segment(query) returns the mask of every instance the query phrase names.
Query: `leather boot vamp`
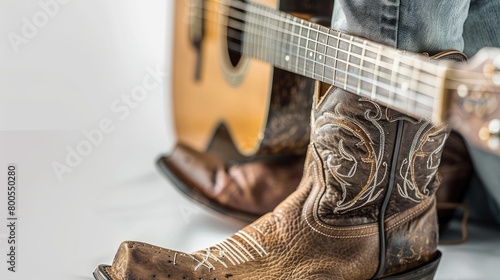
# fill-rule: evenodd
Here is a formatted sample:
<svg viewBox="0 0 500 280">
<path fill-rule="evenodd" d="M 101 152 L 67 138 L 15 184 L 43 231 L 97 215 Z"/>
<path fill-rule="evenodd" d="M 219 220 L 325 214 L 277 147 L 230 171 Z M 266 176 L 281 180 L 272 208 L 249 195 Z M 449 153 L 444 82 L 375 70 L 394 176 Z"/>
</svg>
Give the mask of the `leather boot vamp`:
<svg viewBox="0 0 500 280">
<path fill-rule="evenodd" d="M 196 199 L 201 196 L 218 204 L 218 208 L 226 208 L 227 212 L 234 210 L 254 215 L 257 217 L 269 212 L 296 189 L 301 179 L 305 156 L 294 156 L 227 165 L 213 156 L 196 151 L 185 145 L 178 144 L 170 155 L 163 159 L 170 173 L 176 178 L 175 183 L 180 184 L 179 188 L 184 188 L 183 192 Z"/>
</svg>

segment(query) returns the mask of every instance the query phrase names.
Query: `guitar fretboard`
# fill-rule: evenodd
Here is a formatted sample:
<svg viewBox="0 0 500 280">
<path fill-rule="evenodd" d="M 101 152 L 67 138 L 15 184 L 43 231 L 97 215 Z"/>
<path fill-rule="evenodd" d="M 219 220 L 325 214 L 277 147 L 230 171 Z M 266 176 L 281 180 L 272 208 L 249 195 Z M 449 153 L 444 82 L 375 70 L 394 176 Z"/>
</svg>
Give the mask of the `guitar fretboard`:
<svg viewBox="0 0 500 280">
<path fill-rule="evenodd" d="M 442 67 L 425 56 L 411 54 L 318 25 L 279 11 L 257 4 L 250 4 L 239 1 L 231 1 L 232 8 L 228 9 L 230 22 L 232 17 L 238 19 L 243 31 L 242 50 L 243 54 L 268 62 L 277 67 L 321 81 L 371 99 L 413 116 L 434 119 L 435 107 L 441 105 L 436 101 L 443 93 L 444 82 L 443 75 L 446 67 Z"/>
</svg>

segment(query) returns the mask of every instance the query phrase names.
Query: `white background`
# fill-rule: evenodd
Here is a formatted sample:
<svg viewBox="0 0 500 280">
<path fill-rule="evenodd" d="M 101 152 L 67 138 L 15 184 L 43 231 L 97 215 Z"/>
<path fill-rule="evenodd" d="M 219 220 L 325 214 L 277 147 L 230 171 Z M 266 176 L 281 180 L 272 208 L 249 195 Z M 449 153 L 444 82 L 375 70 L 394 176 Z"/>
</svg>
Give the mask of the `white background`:
<svg viewBox="0 0 500 280">
<path fill-rule="evenodd" d="M 175 141 L 169 110 L 172 9 L 173 1 L 149 0 L 134 1 L 128 0 L 75 0 L 49 7 L 53 14 L 48 16 L 41 4 L 50 0 L 34 1 L 0 0 L 0 178 L 1 186 L 6 186 L 7 166 L 12 163 L 17 165 L 18 173 L 17 270 L 15 274 L 7 271 L 7 208 L 6 187 L 0 188 L 0 279 L 71 279 L 90 278 L 95 267 L 101 263 L 110 263 L 121 241 L 133 239 L 190 251 L 213 242 L 214 234 L 208 236 L 201 231 L 193 230 L 191 236 L 185 231 L 201 222 L 205 214 L 174 191 L 156 169 L 155 160 L 161 154 L 169 151 Z M 131 96 L 135 87 L 142 84 L 152 70 L 166 73 L 160 84 L 151 78 L 147 83 L 159 85 L 156 89 L 147 91 L 146 97 L 131 108 L 129 114 L 111 109 L 114 104 L 123 107 L 122 95 Z M 104 133 L 101 141 L 98 136 L 90 149 L 80 146 L 87 155 L 78 161 L 71 157 L 74 167 L 68 167 L 67 158 L 70 150 L 77 151 L 82 142 L 88 141 L 82 130 L 94 132 L 106 118 L 115 129 L 110 133 Z M 67 166 L 72 172 L 62 172 L 60 180 L 53 168 L 54 161 Z M 229 224 L 219 221 L 218 227 L 230 232 L 237 228 L 228 229 Z M 25 18 L 37 28 L 29 30 Z M 23 37 L 22 44 L 13 34 Z M 200 242 L 181 242 L 190 239 Z"/>
<path fill-rule="evenodd" d="M 169 151 L 175 142 L 170 113 L 170 68 L 173 0 L 80 0 L 66 1 L 44 19 L 42 4 L 50 0 L 0 0 L 0 186 L 6 186 L 6 169 L 9 164 L 16 164 L 18 173 L 17 213 L 17 273 L 7 272 L 7 188 L 0 188 L 0 279 L 91 279 L 92 270 L 100 263 L 110 263 L 121 240 L 137 240 L 185 251 L 192 251 L 209 246 L 238 229 L 241 225 L 212 215 L 179 195 L 156 170 L 154 163 L 158 156 Z M 495 247 L 473 245 L 443 249 L 450 252 L 440 268 L 439 277 L 451 279 L 485 279 L 493 275 L 498 259 L 490 257 L 500 255 L 498 240 L 493 240 Z M 113 105 L 124 106 L 123 96 L 129 96 L 151 74 L 149 69 L 166 73 L 158 87 L 148 91 L 141 102 L 135 102 L 128 115 L 112 109 Z M 115 129 L 84 151 L 86 155 L 77 160 L 68 155 L 88 141 L 83 131 L 95 132 L 104 119 Z M 66 165 L 71 171 L 58 175 L 54 170 L 55 162 Z M 37 28 L 29 30 L 27 20 Z M 22 43 L 13 34 L 23 37 Z M 68 159 L 72 160 L 73 166 L 68 166 Z"/>
</svg>

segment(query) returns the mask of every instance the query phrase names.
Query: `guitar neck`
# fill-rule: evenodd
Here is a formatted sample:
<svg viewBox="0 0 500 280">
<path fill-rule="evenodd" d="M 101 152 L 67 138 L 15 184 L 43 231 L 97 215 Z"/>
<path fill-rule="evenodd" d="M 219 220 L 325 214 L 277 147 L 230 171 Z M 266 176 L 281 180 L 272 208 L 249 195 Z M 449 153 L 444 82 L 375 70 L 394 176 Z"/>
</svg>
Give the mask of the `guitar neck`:
<svg viewBox="0 0 500 280">
<path fill-rule="evenodd" d="M 268 62 L 277 67 L 321 81 L 371 99 L 390 107 L 416 117 L 438 121 L 443 120 L 440 111 L 444 87 L 444 74 L 448 67 L 432 62 L 427 56 L 411 54 L 318 25 L 279 11 L 257 4 L 249 4 L 238 1 L 231 1 L 233 7 L 229 9 L 229 15 L 240 19 L 244 17 L 242 48 L 243 54 Z"/>
</svg>

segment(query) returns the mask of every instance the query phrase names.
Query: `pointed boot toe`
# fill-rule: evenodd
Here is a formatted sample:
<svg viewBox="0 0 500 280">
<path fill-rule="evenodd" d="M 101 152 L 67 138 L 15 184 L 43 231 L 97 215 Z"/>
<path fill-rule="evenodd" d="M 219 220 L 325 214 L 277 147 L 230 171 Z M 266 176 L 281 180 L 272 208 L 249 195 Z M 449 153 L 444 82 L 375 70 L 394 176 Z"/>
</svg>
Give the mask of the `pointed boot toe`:
<svg viewBox="0 0 500 280">
<path fill-rule="evenodd" d="M 201 273 L 198 278 L 193 278 L 193 273 L 196 273 L 197 266 L 201 266 L 196 257 L 192 255 L 163 248 L 145 243 L 126 241 L 121 244 L 115 256 L 112 266 L 99 266 L 94 273 L 95 278 L 100 280 L 125 279 L 129 280 L 150 279 L 160 280 L 173 279 L 208 279 L 203 277 Z"/>
</svg>

